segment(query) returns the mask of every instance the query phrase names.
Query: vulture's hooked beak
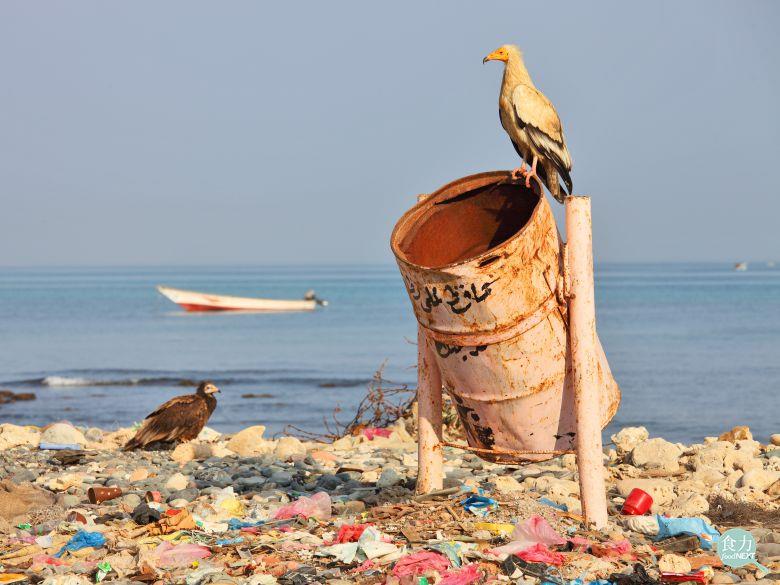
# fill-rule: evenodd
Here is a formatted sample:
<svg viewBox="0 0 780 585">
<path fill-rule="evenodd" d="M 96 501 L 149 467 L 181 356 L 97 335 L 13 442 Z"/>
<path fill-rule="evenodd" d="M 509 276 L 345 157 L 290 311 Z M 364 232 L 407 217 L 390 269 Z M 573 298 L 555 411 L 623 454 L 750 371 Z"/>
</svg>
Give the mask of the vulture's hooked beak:
<svg viewBox="0 0 780 585">
<path fill-rule="evenodd" d="M 499 48 L 486 56 L 483 60 L 483 65 L 489 61 L 496 60 L 504 62 L 508 62 L 508 56 L 506 52 L 503 48 Z"/>
<path fill-rule="evenodd" d="M 490 59 L 489 56 L 485 56 L 487 57 L 484 57 L 482 62 L 483 64 L 483 65 L 487 63 Z"/>
</svg>

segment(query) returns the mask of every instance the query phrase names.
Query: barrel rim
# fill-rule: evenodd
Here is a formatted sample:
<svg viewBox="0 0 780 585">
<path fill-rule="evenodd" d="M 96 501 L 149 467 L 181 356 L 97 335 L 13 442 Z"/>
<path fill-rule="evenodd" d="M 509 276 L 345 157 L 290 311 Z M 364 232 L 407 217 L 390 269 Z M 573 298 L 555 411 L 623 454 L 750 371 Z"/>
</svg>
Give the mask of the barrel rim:
<svg viewBox="0 0 780 585">
<path fill-rule="evenodd" d="M 396 223 L 391 234 L 391 250 L 397 261 L 422 270 L 443 270 L 462 266 L 479 261 L 495 254 L 497 250 L 507 246 L 511 242 L 523 236 L 526 231 L 534 224 L 534 220 L 541 211 L 544 200 L 544 194 L 536 183 L 533 183 L 531 188 L 526 188 L 522 181 L 518 181 L 516 185 L 537 195 L 538 199 L 528 220 L 524 226 L 510 237 L 499 245 L 473 257 L 447 264 L 435 266 L 425 266 L 411 261 L 399 250 L 400 239 L 399 232 L 411 220 L 413 215 L 427 206 L 431 207 L 437 196 L 456 185 L 487 178 L 495 178 L 494 184 L 498 184 L 503 180 L 511 178 L 513 171 L 505 170 L 497 170 L 472 174 L 450 181 L 429 194 L 423 200 L 419 201 L 405 212 Z"/>
</svg>

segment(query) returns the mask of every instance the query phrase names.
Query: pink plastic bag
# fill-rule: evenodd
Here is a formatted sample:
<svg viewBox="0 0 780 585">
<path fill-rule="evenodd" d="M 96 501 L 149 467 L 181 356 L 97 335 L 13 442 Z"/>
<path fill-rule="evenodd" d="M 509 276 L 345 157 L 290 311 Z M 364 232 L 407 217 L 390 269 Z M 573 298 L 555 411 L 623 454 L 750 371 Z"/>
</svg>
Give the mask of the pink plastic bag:
<svg viewBox="0 0 780 585">
<path fill-rule="evenodd" d="M 443 578 L 437 585 L 469 585 L 479 580 L 482 576 L 476 563 L 473 563 L 462 567 L 460 570 L 447 571 L 443 574 Z"/>
<path fill-rule="evenodd" d="M 362 430 L 363 435 L 370 440 L 372 440 L 377 436 L 386 438 L 390 436 L 392 432 L 392 429 L 372 427 L 367 427 Z"/>
<path fill-rule="evenodd" d="M 190 565 L 197 560 L 209 557 L 211 554 L 210 548 L 204 546 L 186 543 L 177 545 L 173 545 L 168 542 L 163 542 L 154 550 L 155 564 L 161 567 L 181 567 Z"/>
<path fill-rule="evenodd" d="M 536 514 L 521 524 L 517 524 L 511 536 L 512 541 L 505 545 L 492 550 L 493 554 L 515 554 L 537 544 L 549 545 L 561 545 L 566 543 L 566 539 L 560 536 L 549 524 L 546 519 Z"/>
<path fill-rule="evenodd" d="M 541 562 L 546 564 L 559 566 L 563 564 L 566 558 L 560 553 L 550 550 L 545 544 L 536 544 L 531 547 L 514 554 L 527 562 Z"/>
<path fill-rule="evenodd" d="M 297 500 L 278 509 L 274 515 L 274 519 L 283 519 L 294 518 L 298 516 L 302 516 L 307 519 L 311 517 L 321 520 L 327 520 L 331 518 L 331 498 L 326 492 L 318 492 L 311 497 L 303 496 Z"/>
<path fill-rule="evenodd" d="M 418 576 L 430 571 L 436 571 L 441 573 L 450 567 L 450 563 L 447 557 L 439 553 L 423 551 L 403 557 L 397 561 L 392 571 L 393 576 L 400 578 L 407 576 Z"/>
</svg>

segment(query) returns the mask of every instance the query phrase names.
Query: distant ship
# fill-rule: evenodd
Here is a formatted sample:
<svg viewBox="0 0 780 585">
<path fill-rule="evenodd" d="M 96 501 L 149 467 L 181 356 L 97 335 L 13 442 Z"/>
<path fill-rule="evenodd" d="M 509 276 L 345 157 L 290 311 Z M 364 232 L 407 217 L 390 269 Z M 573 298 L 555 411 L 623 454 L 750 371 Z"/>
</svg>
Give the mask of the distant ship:
<svg viewBox="0 0 780 585">
<path fill-rule="evenodd" d="M 737 271 L 746 271 L 748 268 L 748 263 L 746 262 L 739 262 L 734 265 L 734 270 Z"/>
</svg>

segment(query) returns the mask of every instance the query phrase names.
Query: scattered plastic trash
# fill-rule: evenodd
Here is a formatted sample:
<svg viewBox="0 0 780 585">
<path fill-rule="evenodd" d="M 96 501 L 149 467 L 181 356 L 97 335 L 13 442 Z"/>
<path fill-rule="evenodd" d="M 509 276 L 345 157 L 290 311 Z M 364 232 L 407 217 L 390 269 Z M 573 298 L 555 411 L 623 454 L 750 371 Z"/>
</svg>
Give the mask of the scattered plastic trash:
<svg viewBox="0 0 780 585">
<path fill-rule="evenodd" d="M 497 536 L 509 536 L 515 530 L 515 525 L 507 523 L 500 523 L 478 522 L 474 524 L 475 530 L 486 530 Z"/>
<path fill-rule="evenodd" d="M 655 515 L 659 526 L 659 531 L 655 540 L 659 540 L 683 534 L 698 536 L 702 549 L 707 550 L 711 550 L 714 544 L 718 542 L 720 535 L 718 531 L 702 519 L 698 518 L 667 518 L 660 515 Z"/>
<path fill-rule="evenodd" d="M 218 546 L 229 546 L 239 544 L 246 540 L 242 537 L 237 537 L 235 538 L 221 539 L 217 540 L 215 544 Z"/>
<path fill-rule="evenodd" d="M 566 504 L 559 504 L 545 497 L 541 497 L 538 501 L 540 503 L 554 508 L 564 512 L 568 512 L 570 510 Z"/>
<path fill-rule="evenodd" d="M 559 566 L 563 564 L 565 559 L 564 555 L 558 552 L 550 550 L 545 544 L 538 543 L 513 554 L 526 561 L 545 564 Z"/>
<path fill-rule="evenodd" d="M 632 548 L 631 543 L 626 539 L 619 541 L 607 541 L 600 543 L 593 543 L 591 546 L 591 553 L 597 557 L 619 557 L 630 552 Z"/>
<path fill-rule="evenodd" d="M 465 509 L 475 515 L 484 517 L 488 515 L 490 511 L 494 510 L 498 508 L 498 504 L 494 499 L 480 495 L 471 495 L 461 502 L 461 504 Z"/>
<path fill-rule="evenodd" d="M 651 508 L 653 503 L 653 499 L 650 494 L 638 488 L 634 488 L 626 498 L 621 510 L 621 514 L 626 515 L 636 515 L 641 516 L 648 512 Z"/>
<path fill-rule="evenodd" d="M 463 567 L 459 570 L 455 571 L 446 571 L 442 576 L 442 580 L 436 585 L 469 585 L 481 579 L 482 575 L 476 563 L 472 563 Z"/>
<path fill-rule="evenodd" d="M 568 539 L 568 542 L 572 544 L 572 549 L 577 552 L 585 552 L 592 544 L 590 540 L 586 538 L 578 536 L 575 536 Z"/>
<path fill-rule="evenodd" d="M 463 544 L 459 542 L 449 541 L 451 542 L 441 542 L 429 545 L 430 549 L 441 553 L 447 556 L 450 562 L 453 567 L 461 567 L 461 561 L 460 554 Z"/>
<path fill-rule="evenodd" d="M 209 557 L 211 554 L 210 548 L 196 544 L 186 543 L 175 545 L 164 540 L 154 551 L 154 557 L 157 565 L 166 568 L 186 566 L 190 565 L 194 562 Z"/>
<path fill-rule="evenodd" d="M 371 427 L 367 427 L 362 429 L 362 433 L 367 439 L 372 440 L 376 437 L 381 437 L 385 438 L 389 437 L 392 433 L 392 429 L 383 428 Z"/>
<path fill-rule="evenodd" d="M 446 556 L 436 552 L 422 551 L 405 556 L 398 560 L 392 570 L 392 574 L 396 577 L 400 578 L 408 576 L 419 576 L 429 571 L 434 571 L 442 573 L 450 567 L 450 563 Z"/>
<path fill-rule="evenodd" d="M 524 523 L 516 525 L 511 537 L 511 542 L 507 544 L 492 550 L 493 554 L 516 554 L 533 546 L 541 544 L 545 546 L 545 548 L 549 545 L 563 545 L 567 541 L 557 533 L 542 516 L 536 515 L 528 519 Z"/>
<path fill-rule="evenodd" d="M 99 532 L 91 532 L 80 530 L 72 537 L 70 539 L 54 556 L 58 558 L 62 556 L 66 552 L 70 552 L 77 551 L 84 548 L 91 547 L 97 548 L 102 546 L 105 544 L 106 540 L 103 534 Z"/>
<path fill-rule="evenodd" d="M 312 517 L 321 520 L 328 520 L 331 516 L 331 497 L 325 492 L 319 492 L 310 497 L 303 496 L 294 502 L 290 504 L 283 506 L 276 511 L 273 519 L 285 519 L 300 516 L 308 519 Z"/>
</svg>

